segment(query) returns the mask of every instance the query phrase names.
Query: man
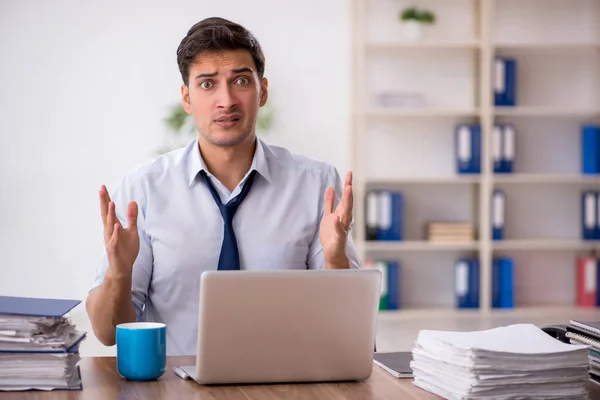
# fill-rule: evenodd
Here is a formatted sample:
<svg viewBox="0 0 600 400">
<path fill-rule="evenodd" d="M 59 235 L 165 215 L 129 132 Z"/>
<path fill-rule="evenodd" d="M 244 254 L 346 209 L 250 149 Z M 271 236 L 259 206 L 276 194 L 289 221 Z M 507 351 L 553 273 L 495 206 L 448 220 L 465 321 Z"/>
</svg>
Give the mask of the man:
<svg viewBox="0 0 600 400">
<path fill-rule="evenodd" d="M 85 304 L 95 334 L 104 345 L 114 345 L 116 324 L 135 321 L 159 321 L 167 324 L 167 347 L 169 354 L 195 355 L 199 294 L 199 279 L 203 271 L 221 269 L 335 269 L 360 268 L 360 262 L 350 234 L 352 223 L 352 176 L 348 172 L 343 187 L 338 173 L 332 166 L 294 154 L 282 148 L 268 145 L 255 136 L 255 125 L 258 111 L 268 100 L 268 82 L 264 75 L 265 60 L 260 45 L 252 34 L 239 25 L 220 18 L 208 18 L 194 25 L 179 45 L 177 59 L 183 82 L 181 88 L 182 102 L 186 112 L 192 115 L 198 131 L 198 138 L 184 148 L 163 155 L 128 172 L 110 197 L 104 185 L 99 192 L 106 248 L 101 267 Z"/>
</svg>

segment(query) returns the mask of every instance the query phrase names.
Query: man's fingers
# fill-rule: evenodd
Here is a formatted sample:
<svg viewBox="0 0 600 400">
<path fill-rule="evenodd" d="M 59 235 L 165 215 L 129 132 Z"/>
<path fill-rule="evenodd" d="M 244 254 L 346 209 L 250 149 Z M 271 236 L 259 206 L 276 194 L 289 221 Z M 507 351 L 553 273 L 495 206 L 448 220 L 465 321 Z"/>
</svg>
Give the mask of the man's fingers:
<svg viewBox="0 0 600 400">
<path fill-rule="evenodd" d="M 333 212 L 334 202 L 335 192 L 333 188 L 334 187 L 327 187 L 324 194 L 324 213 L 325 215 L 330 214 Z"/>
<path fill-rule="evenodd" d="M 101 215 L 104 227 L 106 227 L 107 217 L 108 212 L 109 196 L 105 186 L 103 185 L 102 184 L 99 194 L 101 213 Z"/>
<path fill-rule="evenodd" d="M 343 236 L 347 235 L 348 233 L 348 231 L 342 220 L 340 216 L 336 216 L 334 221 L 335 229 L 338 235 Z"/>
<path fill-rule="evenodd" d="M 347 186 L 351 186 L 352 184 L 352 177 L 353 179 L 352 172 L 350 171 L 346 174 L 344 188 Z"/>
<path fill-rule="evenodd" d="M 116 250 L 117 250 L 121 232 L 121 225 L 117 223 L 116 222 L 113 226 L 113 230 L 109 243 L 109 251 L 115 255 Z"/>
<path fill-rule="evenodd" d="M 138 208 L 137 203 L 132 201 L 128 205 L 127 211 L 128 223 L 128 230 L 132 231 L 137 232 L 137 224 Z"/>
</svg>

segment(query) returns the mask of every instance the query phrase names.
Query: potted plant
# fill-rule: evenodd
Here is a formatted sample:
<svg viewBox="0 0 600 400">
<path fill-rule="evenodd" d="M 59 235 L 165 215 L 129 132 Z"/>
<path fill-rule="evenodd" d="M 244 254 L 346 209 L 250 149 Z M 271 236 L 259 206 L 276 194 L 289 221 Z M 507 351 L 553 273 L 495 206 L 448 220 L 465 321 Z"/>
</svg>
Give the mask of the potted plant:
<svg viewBox="0 0 600 400">
<path fill-rule="evenodd" d="M 399 12 L 398 17 L 404 26 L 406 35 L 408 39 L 415 40 L 422 38 L 423 34 L 423 25 L 433 25 L 436 20 L 435 14 L 431 11 L 427 10 L 422 10 L 413 6 L 404 9 Z"/>
</svg>

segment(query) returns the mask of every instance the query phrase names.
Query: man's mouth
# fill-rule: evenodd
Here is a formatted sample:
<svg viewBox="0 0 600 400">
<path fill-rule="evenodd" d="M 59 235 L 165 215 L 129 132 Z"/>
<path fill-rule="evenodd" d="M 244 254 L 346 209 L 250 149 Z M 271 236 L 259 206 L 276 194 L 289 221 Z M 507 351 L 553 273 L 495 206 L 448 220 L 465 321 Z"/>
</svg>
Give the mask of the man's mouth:
<svg viewBox="0 0 600 400">
<path fill-rule="evenodd" d="M 215 123 L 220 126 L 224 128 L 229 128 L 234 126 L 241 120 L 241 116 L 237 115 L 231 115 L 227 116 L 223 116 L 216 119 L 215 118 Z"/>
</svg>

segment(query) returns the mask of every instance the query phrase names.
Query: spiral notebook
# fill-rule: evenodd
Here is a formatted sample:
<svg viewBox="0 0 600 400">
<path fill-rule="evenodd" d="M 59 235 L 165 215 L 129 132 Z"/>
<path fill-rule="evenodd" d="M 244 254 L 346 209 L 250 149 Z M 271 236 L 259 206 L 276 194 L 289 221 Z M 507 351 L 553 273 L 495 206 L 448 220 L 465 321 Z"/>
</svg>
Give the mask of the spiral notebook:
<svg viewBox="0 0 600 400">
<path fill-rule="evenodd" d="M 600 341 L 600 321 L 586 321 L 570 320 L 567 326 L 567 330 L 593 337 L 593 338 Z"/>
</svg>

